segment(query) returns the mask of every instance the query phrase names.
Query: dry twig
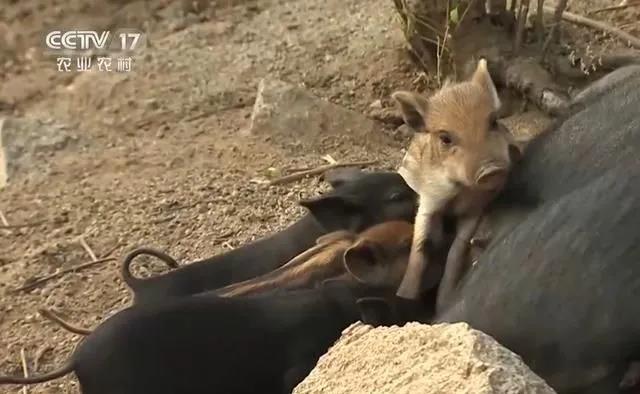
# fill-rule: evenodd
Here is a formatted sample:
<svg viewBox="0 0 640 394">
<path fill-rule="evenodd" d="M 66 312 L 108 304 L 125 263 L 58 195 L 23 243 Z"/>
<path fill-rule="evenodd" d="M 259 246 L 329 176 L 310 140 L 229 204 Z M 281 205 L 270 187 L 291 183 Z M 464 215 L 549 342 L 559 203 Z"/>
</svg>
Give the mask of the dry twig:
<svg viewBox="0 0 640 394">
<path fill-rule="evenodd" d="M 467 15 L 467 14 L 472 7 L 475 6 L 475 2 L 479 0 L 471 0 L 463 12 L 462 15 L 457 23 L 453 33 L 452 36 L 456 36 L 455 35 L 462 24 L 462 23 Z M 513 1 L 515 4 L 515 0 Z"/>
<path fill-rule="evenodd" d="M 544 39 L 544 28 L 545 30 L 544 21 L 544 0 L 537 0 L 536 30 L 537 34 L 537 39 L 542 43 Z"/>
<path fill-rule="evenodd" d="M 524 36 L 528 14 L 529 12 L 530 0 L 521 0 L 518 15 L 516 32 L 513 45 L 513 49 L 514 55 L 517 55 L 521 47 Z"/>
<path fill-rule="evenodd" d="M 438 41 L 436 61 L 436 75 L 438 86 L 442 86 L 442 58 L 447 44 L 447 40 L 449 36 L 449 29 L 451 24 L 450 17 L 450 3 L 448 0 L 447 5 L 447 10 L 446 16 L 447 14 L 446 26 L 443 37 L 442 42 L 440 42 L 440 38 L 438 36 Z"/>
<path fill-rule="evenodd" d="M 103 259 L 108 257 L 120 247 L 120 243 L 116 243 L 114 246 L 101 256 Z"/>
<path fill-rule="evenodd" d="M 636 6 L 640 6 L 640 1 L 635 1 L 637 2 L 629 2 L 607 7 L 596 9 L 588 12 L 587 15 L 591 15 L 599 13 L 617 10 L 625 9 L 627 8 Z"/>
<path fill-rule="evenodd" d="M 97 260 L 97 257 L 84 238 L 84 237 L 81 236 L 79 239 L 79 242 L 81 245 L 89 255 L 92 260 L 95 261 Z"/>
<path fill-rule="evenodd" d="M 6 217 L 2 211 L 0 209 L 0 221 L 1 221 L 3 226 L 10 226 L 10 225 Z"/>
<path fill-rule="evenodd" d="M 373 160 L 371 161 L 364 161 L 345 163 L 341 163 L 329 164 L 317 167 L 316 168 L 287 175 L 273 180 L 269 182 L 269 185 L 280 185 L 294 182 L 309 176 L 319 175 L 329 170 L 346 167 L 362 167 L 372 165 L 377 163 L 377 160 Z"/>
<path fill-rule="evenodd" d="M 51 350 L 53 350 L 53 347 L 49 345 L 45 345 L 39 349 L 34 358 L 34 362 L 33 369 L 34 371 L 38 371 L 39 369 L 40 362 L 45 353 Z"/>
<path fill-rule="evenodd" d="M 553 22 L 551 29 L 543 45 L 540 58 L 543 63 L 545 59 L 548 49 L 550 45 L 556 38 L 558 34 L 561 21 L 564 12 L 567 6 L 568 0 L 560 0 L 557 5 L 554 11 Z"/>
<path fill-rule="evenodd" d="M 327 162 L 329 164 L 335 164 L 338 162 L 329 154 L 322 156 L 321 158 Z"/>
<path fill-rule="evenodd" d="M 116 258 L 104 258 L 92 261 L 71 267 L 67 269 L 62 270 L 55 273 L 41 278 L 13 290 L 15 292 L 30 290 L 42 284 L 51 280 L 59 277 L 71 272 L 77 272 L 101 263 L 117 260 Z"/>
<path fill-rule="evenodd" d="M 20 354 L 23 372 L 24 377 L 27 378 L 29 377 L 28 365 L 27 365 L 25 349 L 21 347 Z M 28 390 L 26 385 L 23 385 L 22 390 L 22 394 L 27 394 Z"/>
<path fill-rule="evenodd" d="M 290 168 L 284 168 L 283 170 L 284 172 L 293 173 L 297 172 L 306 171 L 312 169 L 312 167 L 292 167 Z"/>
<path fill-rule="evenodd" d="M 153 220 L 152 219 L 149 223 L 153 225 L 156 225 L 168 222 L 173 220 L 177 217 L 175 215 L 171 215 L 169 216 L 160 218 Z"/>
<path fill-rule="evenodd" d="M 639 23 L 640 23 L 640 21 L 636 20 L 637 21 L 633 21 L 622 24 L 621 24 L 617 27 L 620 28 L 620 29 L 635 25 Z"/>
<path fill-rule="evenodd" d="M 47 223 L 47 221 L 45 220 L 42 220 L 38 221 L 20 224 L 12 224 L 14 225 L 8 224 L 4 224 L 0 225 L 0 229 L 4 229 L 6 230 L 22 228 L 30 227 L 34 227 Z"/>
<path fill-rule="evenodd" d="M 627 42 L 630 45 L 635 48 L 640 49 L 640 39 L 620 29 L 603 22 L 595 20 L 566 11 L 562 13 L 562 18 L 568 22 L 600 30 Z M 544 7 L 545 12 L 554 12 L 555 10 L 550 7 Z"/>
</svg>

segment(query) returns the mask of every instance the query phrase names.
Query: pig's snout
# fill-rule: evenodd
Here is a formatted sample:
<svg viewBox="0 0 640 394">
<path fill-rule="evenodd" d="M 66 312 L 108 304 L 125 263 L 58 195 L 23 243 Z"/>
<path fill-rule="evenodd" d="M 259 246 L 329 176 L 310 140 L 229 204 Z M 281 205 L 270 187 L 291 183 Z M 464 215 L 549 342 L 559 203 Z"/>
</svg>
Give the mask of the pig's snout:
<svg viewBox="0 0 640 394">
<path fill-rule="evenodd" d="M 475 184 L 479 187 L 483 189 L 493 190 L 502 187 L 508 176 L 509 166 L 505 164 L 501 164 L 491 163 L 493 164 L 486 165 L 480 168 L 475 177 Z"/>
</svg>

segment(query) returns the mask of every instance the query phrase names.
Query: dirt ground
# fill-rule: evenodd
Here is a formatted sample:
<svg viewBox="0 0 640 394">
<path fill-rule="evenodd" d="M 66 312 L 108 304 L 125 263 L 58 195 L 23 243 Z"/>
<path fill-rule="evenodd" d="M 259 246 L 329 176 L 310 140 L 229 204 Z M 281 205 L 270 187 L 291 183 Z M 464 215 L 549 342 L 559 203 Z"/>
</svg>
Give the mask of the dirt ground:
<svg viewBox="0 0 640 394">
<path fill-rule="evenodd" d="M 190 1 L 0 0 L 0 19 L 12 35 L 5 34 L 0 57 L 0 114 L 35 118 L 63 125 L 77 133 L 82 143 L 47 157 L 48 176 L 19 176 L 0 192 L 0 209 L 11 225 L 46 220 L 39 226 L 0 231 L 0 370 L 4 374 L 22 374 L 20 354 L 23 348 L 31 373 L 48 371 L 63 362 L 79 338 L 52 325 L 37 313 L 38 306 L 52 307 L 73 321 L 90 328 L 130 302 L 129 294 L 117 275 L 117 260 L 56 278 L 30 291 L 10 292 L 27 281 L 91 260 L 79 242 L 81 235 L 99 257 L 110 250 L 118 258 L 137 245 L 153 245 L 185 262 L 214 255 L 286 226 L 302 214 L 296 200 L 322 192 L 327 186 L 315 178 L 275 188 L 261 182 L 273 173 L 325 164 L 320 156 L 328 154 L 339 161 L 379 159 L 378 168 L 396 168 L 402 155 L 403 142 L 388 136 L 379 144 L 365 144 L 350 135 L 337 135 L 315 146 L 303 145 L 295 135 L 288 141 L 245 135 L 259 79 L 268 75 L 303 86 L 320 97 L 365 114 L 376 99 L 389 106 L 389 94 L 396 89 L 424 90 L 424 77 L 408 57 L 391 1 L 383 0 L 263 0 Z M 70 26 L 91 28 L 138 27 L 148 32 L 149 46 L 137 55 L 131 73 L 57 73 L 55 61 L 40 54 L 43 31 Z M 78 393 L 77 384 L 73 376 L 28 388 L 30 393 Z M 141 276 L 162 271 L 161 265 L 141 264 Z M 0 387 L 0 393 L 19 393 L 20 387 Z M 593 0 L 588 7 L 610 5 L 607 1 Z"/>
</svg>

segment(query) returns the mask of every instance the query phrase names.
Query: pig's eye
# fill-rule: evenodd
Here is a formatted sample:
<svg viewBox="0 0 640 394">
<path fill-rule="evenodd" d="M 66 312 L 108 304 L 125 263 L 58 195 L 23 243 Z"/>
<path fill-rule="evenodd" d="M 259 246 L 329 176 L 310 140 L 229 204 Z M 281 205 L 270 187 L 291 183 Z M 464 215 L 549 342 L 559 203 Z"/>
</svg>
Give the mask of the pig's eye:
<svg viewBox="0 0 640 394">
<path fill-rule="evenodd" d="M 439 139 L 442 145 L 447 146 L 447 147 L 452 145 L 453 143 L 453 139 L 450 133 L 446 131 L 439 131 L 438 136 Z"/>
</svg>

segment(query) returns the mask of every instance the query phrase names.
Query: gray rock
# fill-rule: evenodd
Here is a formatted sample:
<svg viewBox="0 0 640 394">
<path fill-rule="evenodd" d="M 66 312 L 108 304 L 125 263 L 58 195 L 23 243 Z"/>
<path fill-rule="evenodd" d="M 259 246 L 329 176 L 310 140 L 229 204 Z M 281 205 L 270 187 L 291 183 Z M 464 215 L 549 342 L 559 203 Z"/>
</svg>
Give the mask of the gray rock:
<svg viewBox="0 0 640 394">
<path fill-rule="evenodd" d="M 278 138 L 285 138 L 310 144 L 318 143 L 324 137 L 330 135 L 349 135 L 358 140 L 371 132 L 379 131 L 379 127 L 374 121 L 361 114 L 352 111 L 317 97 L 304 89 L 279 80 L 271 79 L 263 79 L 259 85 L 248 132 L 255 135 L 263 135 Z"/>
<path fill-rule="evenodd" d="M 378 99 L 374 101 L 369 105 L 370 110 L 371 109 L 382 109 L 383 107 L 382 102 L 380 99 Z"/>
<path fill-rule="evenodd" d="M 79 139 L 65 127 L 35 119 L 19 118 L 0 119 L 0 188 L 4 187 L 11 179 L 19 173 L 23 173 L 29 176 L 46 174 L 49 168 L 50 159 L 55 152 L 63 150 L 77 144 Z"/>
<path fill-rule="evenodd" d="M 415 132 L 412 128 L 405 124 L 401 125 L 395 129 L 395 134 L 400 138 L 405 140 L 409 140 L 415 133 Z"/>
<path fill-rule="evenodd" d="M 404 121 L 399 112 L 394 108 L 373 108 L 369 113 L 370 117 L 379 121 L 398 127 L 404 124 Z"/>
</svg>

